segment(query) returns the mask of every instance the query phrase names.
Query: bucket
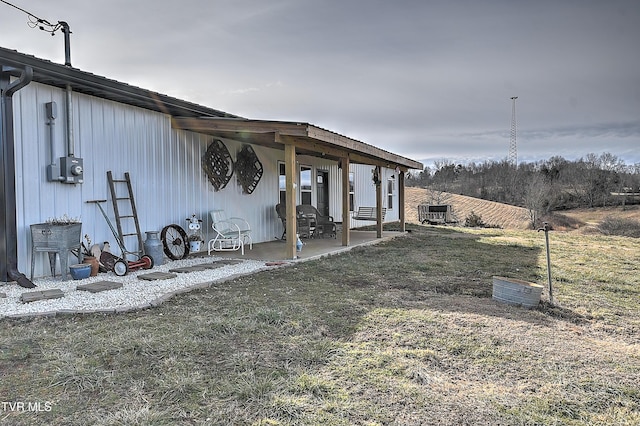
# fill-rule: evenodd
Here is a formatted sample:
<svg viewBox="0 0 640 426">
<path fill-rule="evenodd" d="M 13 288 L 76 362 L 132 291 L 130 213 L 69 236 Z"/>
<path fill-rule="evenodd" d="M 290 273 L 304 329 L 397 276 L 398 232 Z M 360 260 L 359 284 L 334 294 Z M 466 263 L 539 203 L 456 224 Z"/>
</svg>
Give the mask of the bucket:
<svg viewBox="0 0 640 426">
<path fill-rule="evenodd" d="M 193 253 L 199 252 L 201 247 L 202 241 L 198 240 L 190 240 L 189 243 L 190 252 Z"/>
<path fill-rule="evenodd" d="M 84 279 L 89 277 L 91 272 L 91 265 L 82 263 L 83 264 L 78 264 L 72 265 L 68 268 L 73 279 L 76 280 Z"/>
<path fill-rule="evenodd" d="M 537 284 L 517 279 L 495 276 L 493 278 L 493 299 L 499 302 L 514 305 L 522 306 L 528 308 L 534 308 L 539 304 L 543 287 L 542 285 Z"/>
</svg>

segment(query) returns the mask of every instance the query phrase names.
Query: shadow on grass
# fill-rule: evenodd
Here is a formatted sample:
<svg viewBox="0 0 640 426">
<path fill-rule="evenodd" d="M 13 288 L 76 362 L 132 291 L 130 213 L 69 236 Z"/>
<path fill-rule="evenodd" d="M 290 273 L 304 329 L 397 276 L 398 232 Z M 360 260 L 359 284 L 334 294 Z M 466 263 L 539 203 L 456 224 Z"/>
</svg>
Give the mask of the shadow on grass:
<svg viewBox="0 0 640 426">
<path fill-rule="evenodd" d="M 478 299 L 476 304 L 469 300 L 464 303 L 448 303 L 443 300 L 437 308 L 443 310 L 466 310 L 470 312 L 497 315 L 512 315 L 512 309 L 506 314 L 504 310 L 492 308 L 500 302 L 485 300 L 492 298 L 493 287 L 492 276 L 502 276 L 544 284 L 546 275 L 546 268 L 539 265 L 543 247 L 520 241 L 499 230 L 484 230 L 480 232 L 468 232 L 452 227 L 441 227 L 408 225 L 407 236 L 373 246 L 357 248 L 340 258 L 335 258 L 333 268 L 341 271 L 341 282 L 354 288 L 377 288 L 381 291 L 395 291 L 395 301 L 414 302 L 428 302 L 432 306 L 438 295 L 461 296 L 470 296 Z M 569 309 L 550 305 L 544 298 L 535 310 L 550 318 L 561 319 L 574 323 L 586 322 L 587 318 Z M 539 316 L 522 315 L 523 319 L 538 323 L 545 318 Z M 384 229 L 394 230 L 393 225 L 389 226 Z"/>
<path fill-rule="evenodd" d="M 582 314 L 577 313 L 570 309 L 553 304 L 546 300 L 542 300 L 536 309 L 549 317 L 566 321 L 577 325 L 589 323 L 592 319 Z"/>
</svg>

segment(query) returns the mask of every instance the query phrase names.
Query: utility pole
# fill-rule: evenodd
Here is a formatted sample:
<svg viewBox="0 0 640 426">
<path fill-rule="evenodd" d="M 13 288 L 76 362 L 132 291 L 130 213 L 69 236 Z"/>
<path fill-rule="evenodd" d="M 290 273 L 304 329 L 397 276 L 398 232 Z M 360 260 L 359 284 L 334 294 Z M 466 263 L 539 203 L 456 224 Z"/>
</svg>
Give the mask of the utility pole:
<svg viewBox="0 0 640 426">
<path fill-rule="evenodd" d="M 516 108 L 516 102 L 517 96 L 509 98 L 512 100 L 512 115 L 510 135 L 510 140 L 509 155 L 508 160 L 510 164 L 517 168 L 518 159 L 517 156 L 517 144 L 516 137 L 517 131 Z"/>
</svg>

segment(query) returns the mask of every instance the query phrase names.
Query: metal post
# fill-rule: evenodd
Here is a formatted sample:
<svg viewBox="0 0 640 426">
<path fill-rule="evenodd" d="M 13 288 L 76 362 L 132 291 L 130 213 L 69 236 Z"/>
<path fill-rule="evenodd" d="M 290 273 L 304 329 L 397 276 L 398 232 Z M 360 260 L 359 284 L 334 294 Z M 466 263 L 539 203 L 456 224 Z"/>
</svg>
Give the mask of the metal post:
<svg viewBox="0 0 640 426">
<path fill-rule="evenodd" d="M 549 244 L 549 238 L 548 233 L 550 228 L 548 222 L 544 222 L 543 228 L 539 229 L 538 232 L 544 231 L 545 235 L 546 252 L 547 268 L 547 273 L 549 293 L 549 299 L 551 304 L 554 305 L 553 297 L 553 293 L 551 273 L 550 249 Z"/>
<path fill-rule="evenodd" d="M 382 210 L 383 206 L 382 187 L 382 181 L 381 183 L 382 175 L 382 169 L 378 164 L 375 168 L 377 176 L 376 187 L 376 219 L 377 217 L 376 225 L 376 238 L 382 238 L 383 228 Z"/>
<path fill-rule="evenodd" d="M 350 163 L 350 159 L 348 155 L 344 155 L 340 160 L 339 167 L 341 166 L 342 180 L 342 246 L 349 246 L 350 244 L 350 204 L 350 196 L 349 192 L 350 186 L 349 175 Z"/>
<path fill-rule="evenodd" d="M 70 41 L 70 37 L 71 31 L 69 26 L 67 22 L 63 21 L 58 22 L 62 29 L 63 34 L 64 32 L 65 55 L 65 66 L 71 67 Z"/>
</svg>

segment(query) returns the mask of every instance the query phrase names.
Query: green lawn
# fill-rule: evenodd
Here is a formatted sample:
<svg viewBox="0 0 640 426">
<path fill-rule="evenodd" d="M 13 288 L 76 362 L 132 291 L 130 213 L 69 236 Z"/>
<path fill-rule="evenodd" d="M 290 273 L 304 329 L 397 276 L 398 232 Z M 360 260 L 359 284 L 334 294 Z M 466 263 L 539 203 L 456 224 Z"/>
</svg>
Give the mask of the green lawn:
<svg viewBox="0 0 640 426">
<path fill-rule="evenodd" d="M 230 425 L 421 425 L 425 424 L 588 425 L 640 425 L 640 239 L 550 232 L 555 306 L 546 303 L 546 291 L 540 308 L 531 310 L 496 303 L 491 299 L 493 275 L 509 276 L 547 285 L 544 234 L 531 231 L 476 230 L 412 226 L 408 235 L 327 258 L 263 272 L 178 296 L 155 309 L 115 315 L 78 315 L 20 320 L 0 319 L 0 424 L 17 425 Z"/>
</svg>

